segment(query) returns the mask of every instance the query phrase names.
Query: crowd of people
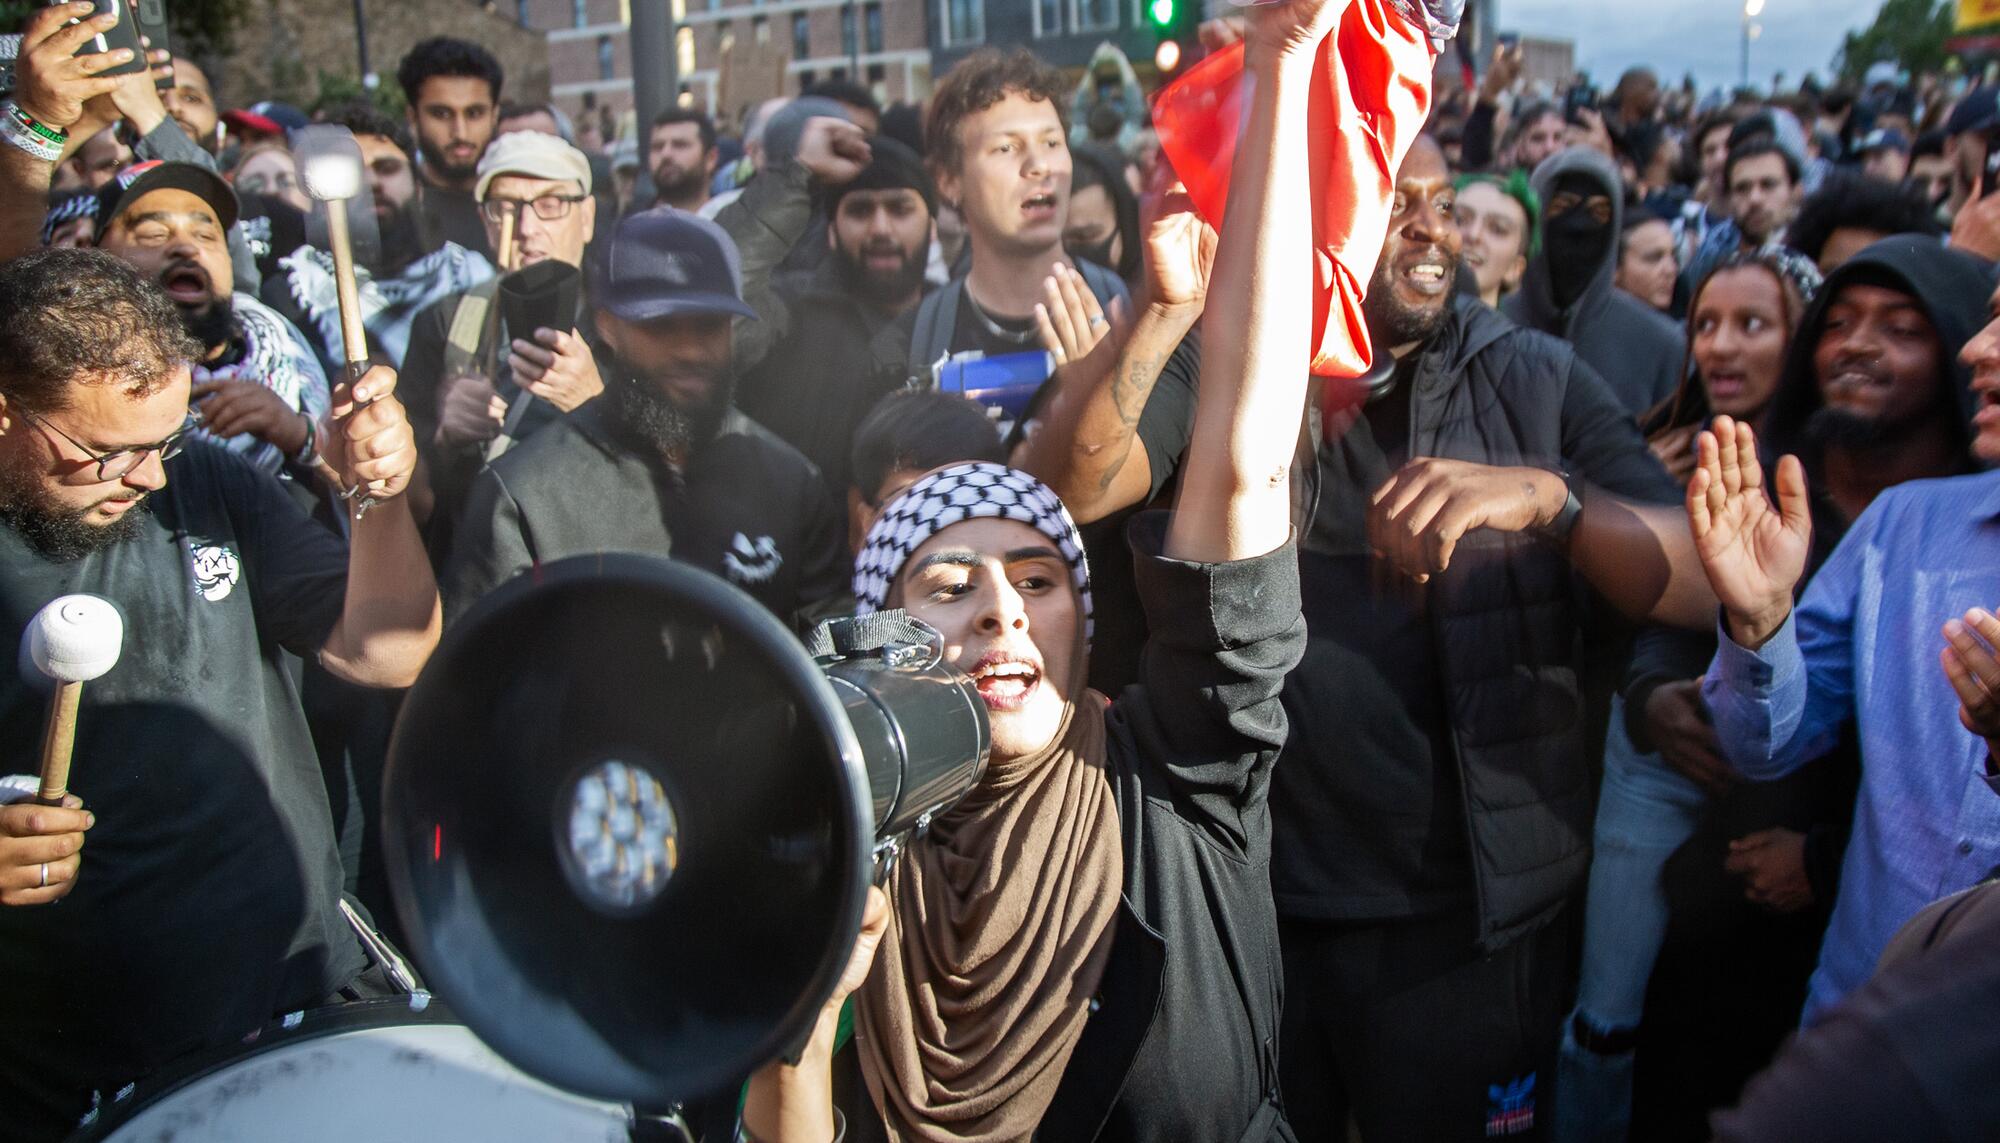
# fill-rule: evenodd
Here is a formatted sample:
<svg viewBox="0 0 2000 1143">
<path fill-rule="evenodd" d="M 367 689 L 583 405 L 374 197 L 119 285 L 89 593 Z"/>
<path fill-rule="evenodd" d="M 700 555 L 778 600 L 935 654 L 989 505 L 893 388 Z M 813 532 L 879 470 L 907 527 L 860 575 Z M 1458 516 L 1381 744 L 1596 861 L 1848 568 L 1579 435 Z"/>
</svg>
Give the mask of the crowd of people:
<svg viewBox="0 0 2000 1143">
<path fill-rule="evenodd" d="M 1635 67 L 1610 88 L 1534 89 L 1510 44 L 1470 86 L 1432 89 L 1463 0 L 1288 0 L 1205 25 L 1209 64 L 1156 93 L 1109 47 L 1075 80 L 1020 47 L 971 54 L 913 106 L 840 79 L 714 117 L 683 104 L 610 141 L 550 104 L 515 103 L 490 52 L 449 36 L 418 43 L 395 69 L 400 114 L 369 98 L 303 109 L 220 89 L 195 60 L 78 50 L 115 18 L 69 2 L 28 16 L 0 134 L 0 614 L 15 634 L 58 595 L 101 594 L 124 616 L 124 657 L 84 695 L 69 798 L 41 805 L 33 774 L 0 780 L 0 1139 L 53 1140 L 106 1116 L 181 1060 L 246 1042 L 289 1014 L 408 990 L 379 831 L 383 764 L 401 699 L 447 628 L 498 587 L 562 556 L 629 551 L 679 561 L 730 582 L 803 636 L 829 616 L 898 608 L 936 630 L 987 706 L 993 749 L 980 785 L 912 842 L 871 897 L 861 942 L 808 1045 L 721 1093 L 706 1139 L 1984 1139 L 2000 1134 L 2000 897 L 2000 406 L 2000 211 L 1987 154 L 2000 140 L 2000 86 L 1872 69 L 1863 84 L 1700 96 Z M 2 771 L 34 769 L 50 686 L 28 662 L 0 681 Z M 315 201 L 313 146 L 337 126 L 359 150 L 360 203 Z M 348 344 L 328 210 L 350 217 L 363 347 Z"/>
</svg>

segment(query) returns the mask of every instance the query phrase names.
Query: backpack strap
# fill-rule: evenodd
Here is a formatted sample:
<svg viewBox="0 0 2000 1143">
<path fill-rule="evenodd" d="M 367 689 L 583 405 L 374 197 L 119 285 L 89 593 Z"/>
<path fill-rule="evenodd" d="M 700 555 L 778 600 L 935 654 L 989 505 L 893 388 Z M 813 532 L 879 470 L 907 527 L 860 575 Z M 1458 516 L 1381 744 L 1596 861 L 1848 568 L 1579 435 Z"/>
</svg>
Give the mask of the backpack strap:
<svg viewBox="0 0 2000 1143">
<path fill-rule="evenodd" d="M 913 326 L 909 366 L 913 388 L 928 389 L 932 386 L 931 370 L 938 360 L 946 355 L 955 331 L 956 317 L 965 288 L 963 278 L 955 278 L 945 286 L 928 294 L 921 303 Z"/>
</svg>

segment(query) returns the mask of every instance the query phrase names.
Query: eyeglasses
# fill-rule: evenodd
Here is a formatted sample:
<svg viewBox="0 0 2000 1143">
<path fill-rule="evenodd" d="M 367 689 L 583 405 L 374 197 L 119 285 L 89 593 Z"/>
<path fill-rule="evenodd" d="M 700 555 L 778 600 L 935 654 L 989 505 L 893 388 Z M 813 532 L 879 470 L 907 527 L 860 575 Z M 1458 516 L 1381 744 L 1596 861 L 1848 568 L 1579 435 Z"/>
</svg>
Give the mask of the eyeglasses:
<svg viewBox="0 0 2000 1143">
<path fill-rule="evenodd" d="M 148 445 L 133 446 L 99 454 L 39 415 L 22 409 L 26 417 L 59 436 L 84 454 L 86 458 L 96 463 L 96 482 L 106 482 L 124 477 L 138 467 L 148 455 L 157 453 L 163 462 L 183 452 L 186 436 L 200 425 L 198 416 L 191 411 L 180 429 L 161 441 Z"/>
<path fill-rule="evenodd" d="M 524 206 L 531 206 L 536 216 L 544 221 L 556 221 L 567 217 L 573 205 L 584 201 L 589 197 L 584 195 L 569 195 L 545 194 L 530 200 L 503 198 L 489 198 L 481 204 L 481 211 L 486 220 L 497 224 Z"/>
</svg>

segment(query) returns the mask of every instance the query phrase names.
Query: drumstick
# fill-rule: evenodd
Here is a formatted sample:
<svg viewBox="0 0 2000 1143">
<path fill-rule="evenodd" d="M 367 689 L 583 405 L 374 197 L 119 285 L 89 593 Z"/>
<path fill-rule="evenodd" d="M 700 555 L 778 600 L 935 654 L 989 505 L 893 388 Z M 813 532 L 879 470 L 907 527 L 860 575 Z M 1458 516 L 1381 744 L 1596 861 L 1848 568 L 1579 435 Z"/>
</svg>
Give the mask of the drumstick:
<svg viewBox="0 0 2000 1143">
<path fill-rule="evenodd" d="M 345 363 L 344 383 L 352 387 L 368 369 L 368 350 L 355 270 L 346 202 L 359 196 L 363 188 L 363 176 L 356 156 L 329 150 L 309 157 L 302 166 L 301 179 L 309 196 L 326 204 L 329 244 L 332 255 Z M 347 488 L 341 476 L 323 457 L 315 455 L 313 467 L 332 482 L 344 500 L 359 497 L 354 518 L 358 521 L 374 502 L 363 483 Z"/>
<path fill-rule="evenodd" d="M 486 314 L 482 342 L 486 347 L 482 364 L 482 373 L 489 381 L 493 380 L 497 368 L 500 334 L 500 306 L 497 292 L 490 302 Z M 510 270 L 514 252 L 517 209 L 511 205 L 500 221 L 499 241 L 496 251 L 498 273 L 504 276 Z"/>
<path fill-rule="evenodd" d="M 41 743 L 38 801 L 47 805 L 61 805 L 67 793 L 77 717 L 83 683 L 100 677 L 114 667 L 122 650 L 123 619 L 111 602 L 90 594 L 61 596 L 38 611 L 27 631 L 29 657 L 39 671 L 56 682 Z"/>
</svg>

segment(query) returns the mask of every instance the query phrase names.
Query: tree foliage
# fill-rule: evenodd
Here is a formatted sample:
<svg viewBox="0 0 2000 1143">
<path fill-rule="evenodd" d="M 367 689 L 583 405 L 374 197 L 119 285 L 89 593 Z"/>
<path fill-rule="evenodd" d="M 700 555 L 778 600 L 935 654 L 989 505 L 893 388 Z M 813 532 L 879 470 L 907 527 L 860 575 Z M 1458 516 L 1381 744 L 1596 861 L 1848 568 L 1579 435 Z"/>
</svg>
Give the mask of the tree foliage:
<svg viewBox="0 0 2000 1143">
<path fill-rule="evenodd" d="M 1843 78 L 1859 80 L 1871 64 L 1889 61 L 1913 75 L 1942 69 L 1947 57 L 1945 41 L 1954 34 L 1955 0 L 1884 0 L 1871 26 L 1859 32 L 1848 32 L 1838 55 L 1838 69 Z"/>
</svg>

